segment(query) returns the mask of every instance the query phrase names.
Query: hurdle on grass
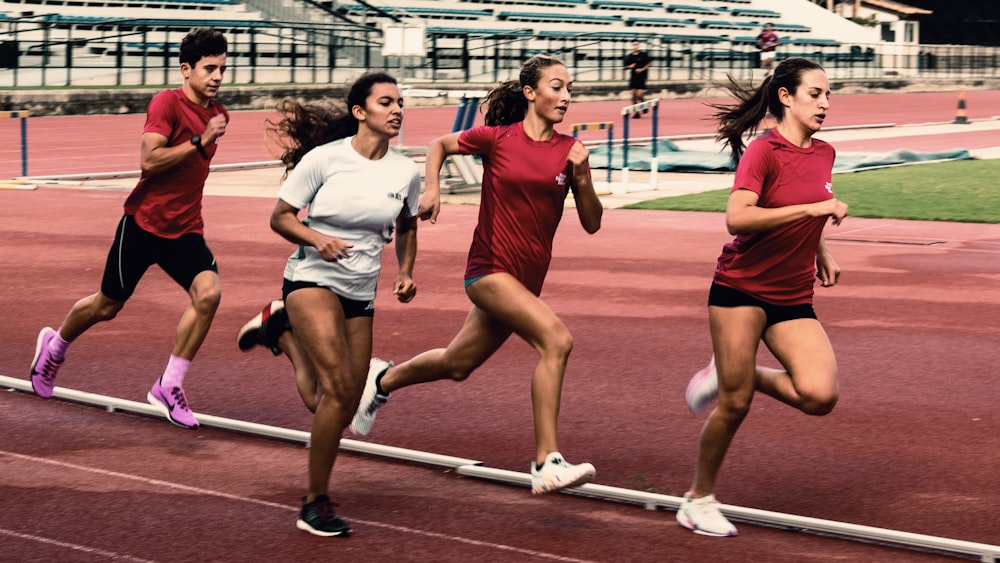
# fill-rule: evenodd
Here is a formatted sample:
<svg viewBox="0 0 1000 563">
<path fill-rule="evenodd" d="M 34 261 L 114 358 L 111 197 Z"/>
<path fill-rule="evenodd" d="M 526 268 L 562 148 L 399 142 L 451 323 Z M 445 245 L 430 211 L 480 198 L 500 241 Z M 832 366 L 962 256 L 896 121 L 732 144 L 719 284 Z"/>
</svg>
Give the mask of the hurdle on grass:
<svg viewBox="0 0 1000 563">
<path fill-rule="evenodd" d="M 572 133 L 574 138 L 577 138 L 579 131 L 594 130 L 607 130 L 608 165 L 607 168 L 607 181 L 610 185 L 612 178 L 612 165 L 611 165 L 613 142 L 613 122 L 595 122 L 589 123 L 572 124 Z"/>
<path fill-rule="evenodd" d="M 650 187 L 655 190 L 659 184 L 657 176 L 658 170 L 657 153 L 658 145 L 658 114 L 659 98 L 623 107 L 620 112 L 623 117 L 623 149 L 622 182 L 626 191 L 629 183 L 628 179 L 629 163 L 628 155 L 629 143 L 629 120 L 630 116 L 644 110 L 652 109 L 652 150 L 650 164 Z"/>
<path fill-rule="evenodd" d="M 20 119 L 21 171 L 21 176 L 27 176 L 28 172 L 27 153 L 27 118 L 30 117 L 30 111 L 17 110 L 15 111 L 0 111 L 0 118 Z"/>
</svg>

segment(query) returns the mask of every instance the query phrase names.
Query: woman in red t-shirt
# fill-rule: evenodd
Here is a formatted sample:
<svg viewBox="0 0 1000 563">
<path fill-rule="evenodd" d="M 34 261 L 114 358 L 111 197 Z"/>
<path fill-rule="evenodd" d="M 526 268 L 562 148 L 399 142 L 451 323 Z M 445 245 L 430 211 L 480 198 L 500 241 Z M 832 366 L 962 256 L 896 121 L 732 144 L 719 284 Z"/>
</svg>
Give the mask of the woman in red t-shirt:
<svg viewBox="0 0 1000 563">
<path fill-rule="evenodd" d="M 693 413 L 704 410 L 717 397 L 719 402 L 702 429 L 696 477 L 676 515 L 679 524 L 698 533 L 713 536 L 736 536 L 736 528 L 722 515 L 714 496 L 716 478 L 730 444 L 747 413 L 757 390 L 811 415 L 825 415 L 835 407 L 839 393 L 837 367 L 831 344 L 812 307 L 814 278 L 825 287 L 834 286 L 841 271 L 827 249 L 821 233 L 829 218 L 837 226 L 847 214 L 848 205 L 834 198 L 832 187 L 833 147 L 811 136 L 820 129 L 830 107 L 829 82 L 823 68 L 809 59 L 793 58 L 781 62 L 756 90 L 747 90 L 731 79 L 729 89 L 741 103 L 733 106 L 718 105 L 719 139 L 730 145 L 739 163 L 726 211 L 727 228 L 736 238 L 722 249 L 709 295 L 709 317 L 714 359 L 691 379 L 685 398 Z M 744 151 L 743 134 L 753 132 L 768 111 L 777 119 L 777 127 L 756 138 Z M 780 370 L 755 365 L 761 339 L 781 364 Z"/>
<path fill-rule="evenodd" d="M 464 285 L 473 307 L 460 331 L 446 348 L 433 349 L 397 366 L 374 358 L 359 409 L 350 428 L 356 434 L 368 434 L 377 410 L 387 401 L 390 392 L 410 385 L 444 379 L 462 381 L 487 360 L 514 332 L 528 342 L 540 355 L 531 383 L 537 455 L 531 466 L 532 490 L 535 495 L 589 482 L 596 472 L 590 463 L 570 465 L 557 450 L 556 428 L 563 377 L 574 339 L 563 323 L 539 297 L 551 257 L 552 241 L 570 190 L 573 194 L 580 223 L 589 234 L 599 230 L 603 209 L 592 184 L 589 165 L 589 152 L 578 139 L 556 132 L 553 125 L 562 122 L 570 102 L 572 82 L 566 65 L 554 57 L 539 54 L 522 65 L 519 79 L 504 82 L 487 94 L 485 126 L 443 136 L 430 144 L 426 164 L 425 193 L 420 202 L 421 218 L 435 222 L 440 209 L 439 174 L 446 156 L 454 154 L 481 155 L 484 169 L 479 217 L 468 259 Z"/>
</svg>

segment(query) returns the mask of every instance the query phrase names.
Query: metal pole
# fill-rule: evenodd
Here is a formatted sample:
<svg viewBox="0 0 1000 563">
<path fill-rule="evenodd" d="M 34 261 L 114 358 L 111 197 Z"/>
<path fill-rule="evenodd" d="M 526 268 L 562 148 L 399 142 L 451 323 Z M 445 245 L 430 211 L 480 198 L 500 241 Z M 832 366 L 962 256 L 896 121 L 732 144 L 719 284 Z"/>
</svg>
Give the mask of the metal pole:
<svg viewBox="0 0 1000 563">
<path fill-rule="evenodd" d="M 837 537 L 848 540 L 979 557 L 979 561 L 997 561 L 1000 556 L 1000 546 L 821 519 L 723 504 L 719 507 L 727 517 L 738 521 L 790 530 Z M 452 469 L 456 474 L 490 481 L 527 487 L 531 478 L 528 474 L 484 466 L 481 461 L 342 438 L 340 442 L 340 450 Z M 677 510 L 683 500 L 679 497 L 591 483 L 565 490 L 567 494 L 626 504 L 639 505 L 649 510 L 666 509 Z M 198 414 L 202 428 L 214 428 L 309 445 L 309 433 L 235 419 Z M 112 397 L 58 387 L 54 391 L 55 398 L 104 408 L 109 413 L 120 411 L 162 418 L 161 412 L 151 405 Z M 31 383 L 26 379 L 0 375 L 0 387 L 31 393 Z"/>
<path fill-rule="evenodd" d="M 28 165 L 27 142 L 27 114 L 20 117 L 21 139 L 21 146 L 22 176 L 28 176 Z"/>
</svg>

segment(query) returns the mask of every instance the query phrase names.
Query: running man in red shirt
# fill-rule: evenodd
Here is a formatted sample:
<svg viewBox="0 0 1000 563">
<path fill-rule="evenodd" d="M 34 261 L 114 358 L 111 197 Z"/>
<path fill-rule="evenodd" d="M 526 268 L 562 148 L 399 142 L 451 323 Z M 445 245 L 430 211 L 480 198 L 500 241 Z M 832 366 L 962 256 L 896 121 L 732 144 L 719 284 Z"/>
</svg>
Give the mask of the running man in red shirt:
<svg viewBox="0 0 1000 563">
<path fill-rule="evenodd" d="M 189 294 L 191 301 L 177 325 L 175 343 L 164 374 L 152 385 L 146 399 L 178 426 L 194 429 L 199 426 L 183 392 L 183 380 L 210 327 L 222 295 L 215 259 L 205 242 L 201 208 L 204 184 L 220 137 L 225 134 L 229 115 L 215 99 L 226 69 L 227 39 L 218 31 L 203 28 L 186 35 L 180 46 L 180 68 L 184 81 L 180 88 L 162 91 L 150 101 L 141 141 L 141 177 L 124 203 L 124 211 L 108 255 L 99 291 L 76 302 L 57 331 L 46 326 L 39 334 L 29 376 L 36 395 L 51 398 L 57 375 L 70 344 L 96 323 L 113 319 L 132 295 L 147 269 L 156 263 Z"/>
<path fill-rule="evenodd" d="M 360 407 L 350 427 L 355 434 L 368 434 L 378 408 L 385 404 L 391 392 L 410 385 L 440 380 L 464 381 L 503 345 L 512 333 L 519 335 L 540 354 L 531 384 L 537 457 L 531 465 L 532 493 L 541 494 L 592 481 L 596 469 L 589 463 L 570 465 L 558 451 L 556 429 L 563 378 L 574 339 L 558 316 L 539 297 L 551 259 L 553 238 L 562 215 L 568 193 L 572 191 L 579 219 L 586 232 L 593 234 L 600 228 L 603 207 L 593 187 L 589 164 L 589 152 L 579 140 L 555 131 L 554 126 L 563 121 L 571 100 L 572 81 L 567 67 L 556 57 L 537 54 L 522 66 L 519 79 L 502 82 L 487 95 L 486 125 L 439 138 L 431 143 L 426 161 L 425 192 L 420 204 L 420 217 L 435 222 L 440 208 L 439 173 L 447 154 L 480 154 L 484 164 L 481 204 L 465 273 L 465 289 L 473 307 L 460 330 L 447 347 L 427 351 L 399 365 L 373 358 Z"/>
<path fill-rule="evenodd" d="M 830 107 L 830 85 L 824 70 L 815 62 L 800 57 L 783 60 L 756 90 L 748 90 L 731 79 L 729 90 L 742 102 L 734 106 L 716 105 L 720 139 L 731 147 L 738 164 L 726 211 L 727 230 L 736 237 L 723 248 L 708 297 L 709 321 L 713 347 L 713 360 L 690 380 L 685 397 L 692 413 L 702 412 L 716 397 L 719 402 L 702 429 L 695 480 L 677 513 L 679 525 L 708 536 L 735 536 L 736 528 L 721 514 L 714 493 L 717 477 L 726 453 L 758 390 L 811 416 L 831 413 L 839 397 L 838 369 L 830 342 L 813 309 L 813 286 L 817 277 L 824 288 L 836 285 L 841 271 L 825 244 L 822 233 L 828 221 L 838 226 L 848 213 L 848 205 L 834 197 L 832 182 L 835 149 L 812 135 L 821 129 Z M 778 125 L 744 147 L 743 134 L 754 131 L 769 110 Z M 755 365 L 761 339 L 782 366 L 778 369 Z"/>
</svg>

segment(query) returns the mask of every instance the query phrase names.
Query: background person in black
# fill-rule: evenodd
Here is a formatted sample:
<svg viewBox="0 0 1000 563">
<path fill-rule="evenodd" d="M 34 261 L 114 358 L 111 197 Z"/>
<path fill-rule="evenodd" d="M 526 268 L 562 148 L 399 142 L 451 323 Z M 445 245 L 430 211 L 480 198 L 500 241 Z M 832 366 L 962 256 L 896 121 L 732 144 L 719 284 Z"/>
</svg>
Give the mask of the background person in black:
<svg viewBox="0 0 1000 563">
<path fill-rule="evenodd" d="M 625 57 L 624 64 L 624 68 L 630 70 L 629 88 L 631 89 L 632 97 L 632 104 L 636 104 L 644 101 L 644 95 L 648 74 L 648 70 L 652 63 L 652 59 L 647 52 L 640 49 L 640 44 L 637 40 L 633 40 L 631 45 L 633 50 Z M 639 112 L 635 112 L 632 118 L 638 118 L 641 116 Z M 642 113 L 648 113 L 648 108 L 642 111 Z"/>
</svg>

